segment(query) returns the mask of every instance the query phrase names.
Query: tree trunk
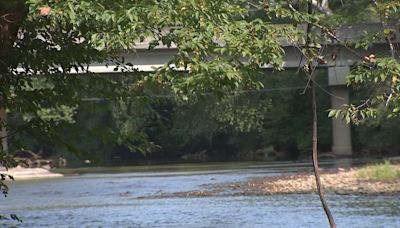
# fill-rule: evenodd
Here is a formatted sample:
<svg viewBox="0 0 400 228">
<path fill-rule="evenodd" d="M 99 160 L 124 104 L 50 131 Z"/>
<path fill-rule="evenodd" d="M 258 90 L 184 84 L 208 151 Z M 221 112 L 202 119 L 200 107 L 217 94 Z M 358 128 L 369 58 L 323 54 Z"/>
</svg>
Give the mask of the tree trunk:
<svg viewBox="0 0 400 228">
<path fill-rule="evenodd" d="M 312 95 L 312 157 L 314 172 L 316 183 L 318 194 L 324 210 L 327 216 L 331 228 L 336 228 L 336 225 L 334 219 L 324 196 L 321 182 L 318 161 L 318 154 L 317 147 L 318 143 L 317 138 L 317 107 L 316 96 L 314 79 L 313 72 L 312 74 L 310 82 Z"/>
<path fill-rule="evenodd" d="M 1 146 L 2 151 L 6 152 L 7 154 L 8 150 L 8 145 L 7 134 L 6 123 L 7 125 L 6 111 L 5 106 L 4 106 L 2 97 L 0 97 L 0 124 L 1 128 L 0 132 L 1 144 L 2 148 Z"/>
<path fill-rule="evenodd" d="M 9 0 L 0 2 L 0 87 L 0 136 L 1 140 L 2 150 L 6 152 L 8 151 L 7 138 L 6 121 L 7 123 L 6 113 L 6 109 L 7 99 L 5 96 L 7 89 L 7 76 L 9 75 L 7 57 L 10 51 L 17 36 L 18 29 L 20 23 L 26 15 L 27 11 L 23 0 Z"/>
<path fill-rule="evenodd" d="M 309 63 L 306 65 L 308 66 L 305 70 L 309 78 L 309 85 L 311 86 L 312 100 L 312 160 L 317 190 L 318 194 L 324 210 L 328 219 L 331 228 L 336 228 L 336 223 L 335 225 L 334 219 L 324 196 L 321 182 L 320 177 L 319 167 L 318 160 L 318 137 L 317 126 L 318 128 L 317 119 L 317 107 L 315 85 L 315 70 L 313 67 L 312 61 L 309 55 Z M 310 33 L 311 33 L 312 25 L 311 23 L 307 23 L 307 34 L 306 44 L 305 48 L 308 49 L 311 42 Z M 308 6 L 307 13 L 312 16 L 313 11 L 312 7 L 313 3 L 313 0 L 308 0 Z"/>
</svg>

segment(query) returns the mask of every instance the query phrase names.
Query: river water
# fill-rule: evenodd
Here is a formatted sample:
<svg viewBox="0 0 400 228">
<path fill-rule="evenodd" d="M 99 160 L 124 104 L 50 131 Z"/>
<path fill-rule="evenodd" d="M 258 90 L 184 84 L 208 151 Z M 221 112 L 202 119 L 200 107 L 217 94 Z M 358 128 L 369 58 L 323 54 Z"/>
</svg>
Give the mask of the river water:
<svg viewBox="0 0 400 228">
<path fill-rule="evenodd" d="M 82 175 L 43 180 L 17 181 L 11 184 L 9 197 L 1 199 L 0 214 L 17 214 L 24 222 L 0 221 L 0 227 L 167 227 L 325 227 L 329 226 L 316 195 L 236 196 L 176 197 L 154 197 L 167 193 L 206 189 L 212 184 L 246 180 L 248 178 L 309 169 L 310 165 L 302 163 L 215 163 L 200 165 L 189 164 L 185 165 L 149 166 L 114 168 L 66 170 L 64 172 L 78 172 Z M 400 196 L 358 196 L 328 195 L 328 200 L 339 227 L 400 227 Z"/>
</svg>

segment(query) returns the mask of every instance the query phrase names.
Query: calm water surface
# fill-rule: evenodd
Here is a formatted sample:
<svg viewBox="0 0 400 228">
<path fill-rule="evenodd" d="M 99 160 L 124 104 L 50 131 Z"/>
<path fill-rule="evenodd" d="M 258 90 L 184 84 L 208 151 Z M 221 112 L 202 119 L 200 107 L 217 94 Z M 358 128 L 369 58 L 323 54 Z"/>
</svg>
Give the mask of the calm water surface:
<svg viewBox="0 0 400 228">
<path fill-rule="evenodd" d="M 22 225 L 5 221 L 0 222 L 0 227 L 163 227 L 321 227 L 328 227 L 317 195 L 242 196 L 219 196 L 194 198 L 151 198 L 160 194 L 205 189 L 210 184 L 245 180 L 252 177 L 271 175 L 278 173 L 309 169 L 309 165 L 302 163 L 229 163 L 215 164 L 203 165 L 183 165 L 128 167 L 108 169 L 86 169 L 74 170 L 85 174 L 77 176 L 69 176 L 57 179 L 21 181 L 12 184 L 9 197 L 1 199 L 0 209 L 3 214 L 16 213 L 23 219 Z M 329 195 L 328 198 L 339 227 L 400 227 L 400 196 L 347 196 Z"/>
</svg>

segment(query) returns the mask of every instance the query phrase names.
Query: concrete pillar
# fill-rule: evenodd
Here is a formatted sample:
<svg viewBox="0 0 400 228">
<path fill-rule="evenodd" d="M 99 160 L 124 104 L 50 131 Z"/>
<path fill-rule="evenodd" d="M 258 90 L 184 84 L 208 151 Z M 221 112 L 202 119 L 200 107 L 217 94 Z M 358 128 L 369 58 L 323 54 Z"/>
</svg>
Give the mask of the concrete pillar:
<svg viewBox="0 0 400 228">
<path fill-rule="evenodd" d="M 349 67 L 330 67 L 328 70 L 328 75 L 330 90 L 332 94 L 331 99 L 331 108 L 336 109 L 342 109 L 344 104 L 349 104 L 349 93 L 348 89 L 346 85 L 346 77 L 349 72 Z M 350 125 L 340 118 L 338 119 L 332 118 L 332 128 L 333 132 L 332 147 L 332 151 L 335 155 L 340 156 L 352 156 L 352 150 L 351 129 Z"/>
</svg>

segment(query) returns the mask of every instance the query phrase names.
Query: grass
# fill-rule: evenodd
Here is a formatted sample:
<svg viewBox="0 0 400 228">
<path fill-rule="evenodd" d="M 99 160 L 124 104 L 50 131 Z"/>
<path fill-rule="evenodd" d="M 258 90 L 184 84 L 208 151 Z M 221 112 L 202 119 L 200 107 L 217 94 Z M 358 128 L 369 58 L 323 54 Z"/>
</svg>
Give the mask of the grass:
<svg viewBox="0 0 400 228">
<path fill-rule="evenodd" d="M 358 170 L 356 174 L 358 178 L 374 180 L 381 181 L 388 181 L 393 180 L 397 178 L 400 178 L 400 169 L 399 165 L 394 165 L 390 163 L 387 159 L 384 163 L 378 164 L 369 165 Z"/>
</svg>

